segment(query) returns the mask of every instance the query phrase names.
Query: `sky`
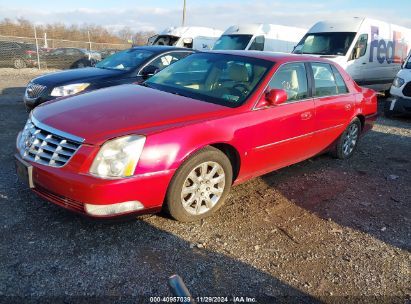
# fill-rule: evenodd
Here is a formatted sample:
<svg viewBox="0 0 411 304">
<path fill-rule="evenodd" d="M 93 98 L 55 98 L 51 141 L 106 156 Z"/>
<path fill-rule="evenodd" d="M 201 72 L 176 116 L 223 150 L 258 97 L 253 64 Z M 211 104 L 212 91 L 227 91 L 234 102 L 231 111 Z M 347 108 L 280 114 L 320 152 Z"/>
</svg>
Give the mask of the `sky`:
<svg viewBox="0 0 411 304">
<path fill-rule="evenodd" d="M 260 0 L 187 0 L 187 6 L 186 25 L 212 27 L 223 30 L 233 24 L 256 23 L 268 23 L 310 28 L 316 21 L 343 17 L 370 17 L 411 28 L 411 0 L 313 0 L 309 1 L 295 0 L 280 0 L 276 1 Z M 23 17 L 33 22 L 42 24 L 60 22 L 67 24 L 95 24 L 104 26 L 112 31 L 128 26 L 134 31 L 159 31 L 167 27 L 181 25 L 183 0 L 117 0 L 113 1 L 105 0 L 73 0 L 69 1 L 61 0 L 0 0 L 0 19 L 8 17 L 12 19 Z"/>
</svg>

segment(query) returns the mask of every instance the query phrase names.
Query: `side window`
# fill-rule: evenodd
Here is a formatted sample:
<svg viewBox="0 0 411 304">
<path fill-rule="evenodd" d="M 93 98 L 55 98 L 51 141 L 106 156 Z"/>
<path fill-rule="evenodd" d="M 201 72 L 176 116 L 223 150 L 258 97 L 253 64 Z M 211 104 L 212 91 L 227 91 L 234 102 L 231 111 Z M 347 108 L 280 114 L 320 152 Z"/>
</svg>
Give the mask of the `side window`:
<svg viewBox="0 0 411 304">
<path fill-rule="evenodd" d="M 363 34 L 361 35 L 360 35 L 357 41 L 349 59 L 352 60 L 357 59 L 365 55 L 367 48 L 368 34 Z"/>
<path fill-rule="evenodd" d="M 340 73 L 336 67 L 332 65 L 332 69 L 334 74 L 337 86 L 337 93 L 339 94 L 343 94 L 348 93 L 348 89 L 344 80 Z"/>
<path fill-rule="evenodd" d="M 57 49 L 53 50 L 50 54 L 55 55 L 63 55 L 65 53 L 64 49 Z"/>
<path fill-rule="evenodd" d="M 255 37 L 252 43 L 249 48 L 249 50 L 254 50 L 263 51 L 264 49 L 265 37 L 263 36 L 259 36 Z"/>
<path fill-rule="evenodd" d="M 3 50 L 15 50 L 20 48 L 21 47 L 17 44 L 12 42 L 0 42 L 0 45 Z"/>
<path fill-rule="evenodd" d="M 183 52 L 178 52 L 170 53 L 170 55 L 171 55 L 178 60 L 182 59 L 186 57 L 191 54 L 193 53 L 189 52 L 185 52 L 181 51 Z"/>
<path fill-rule="evenodd" d="M 159 57 L 153 61 L 148 65 L 152 66 L 155 66 L 161 70 L 162 69 L 168 66 L 182 58 L 186 56 L 183 52 L 181 53 L 168 53 L 164 55 Z"/>
<path fill-rule="evenodd" d="M 312 63 L 311 65 L 313 70 L 315 90 L 314 97 L 332 96 L 338 94 L 338 90 L 334 74 L 330 65 L 325 63 Z"/>
<path fill-rule="evenodd" d="M 308 98 L 308 93 L 307 76 L 305 67 L 304 63 L 289 63 L 279 68 L 274 75 L 269 84 L 270 89 L 282 89 L 286 91 L 288 97 L 288 101 L 294 101 Z"/>
<path fill-rule="evenodd" d="M 77 56 L 81 55 L 81 52 L 79 50 L 73 49 L 66 49 L 66 55 L 73 56 Z"/>
</svg>

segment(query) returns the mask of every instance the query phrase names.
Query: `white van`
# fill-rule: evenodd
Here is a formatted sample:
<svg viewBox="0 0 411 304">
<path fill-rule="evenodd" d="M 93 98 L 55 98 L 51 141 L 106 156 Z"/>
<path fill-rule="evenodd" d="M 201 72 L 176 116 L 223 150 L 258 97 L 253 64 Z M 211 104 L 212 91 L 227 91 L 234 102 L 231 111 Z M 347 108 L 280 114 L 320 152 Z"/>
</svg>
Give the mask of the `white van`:
<svg viewBox="0 0 411 304">
<path fill-rule="evenodd" d="M 322 21 L 315 24 L 306 34 L 294 49 L 293 53 L 315 55 L 327 58 L 340 64 L 351 76 L 359 85 L 366 86 L 379 91 L 384 91 L 388 90 L 396 74 L 399 70 L 403 61 L 406 57 L 411 46 L 411 30 L 403 27 L 372 19 L 355 17 L 347 19 L 328 21 Z"/>
<path fill-rule="evenodd" d="M 234 25 L 229 27 L 217 41 L 212 50 L 253 50 L 266 51 L 285 52 L 290 53 L 306 32 L 308 30 L 300 28 L 270 24 L 246 24 L 244 25 Z"/>
<path fill-rule="evenodd" d="M 184 47 L 199 50 L 211 50 L 214 44 L 221 35 L 223 31 L 206 27 L 171 27 L 166 29 L 157 35 L 149 38 L 147 45 L 166 45 L 180 47 Z"/>
<path fill-rule="evenodd" d="M 387 117 L 397 114 L 411 114 L 411 51 L 409 55 L 404 62 L 401 69 L 396 76 L 393 82 L 390 90 L 391 96 L 386 102 L 384 112 Z"/>
</svg>

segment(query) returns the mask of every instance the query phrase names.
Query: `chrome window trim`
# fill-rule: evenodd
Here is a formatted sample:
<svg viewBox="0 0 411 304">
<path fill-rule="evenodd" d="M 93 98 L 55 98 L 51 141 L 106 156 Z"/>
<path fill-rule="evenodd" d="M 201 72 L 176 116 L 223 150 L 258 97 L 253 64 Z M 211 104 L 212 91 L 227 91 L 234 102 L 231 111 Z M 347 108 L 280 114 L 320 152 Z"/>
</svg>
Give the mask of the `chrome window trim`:
<svg viewBox="0 0 411 304">
<path fill-rule="evenodd" d="M 145 64 L 141 67 L 136 76 L 139 77 L 143 76 L 141 73 L 144 68 L 148 66 L 154 61 L 164 55 L 166 55 L 172 53 L 188 53 L 188 55 L 187 56 L 192 54 L 195 53 L 193 50 L 188 49 L 187 51 L 183 50 L 179 50 L 171 51 L 173 50 L 163 53 L 162 53 L 158 55 L 150 60 Z M 179 60 L 181 60 L 180 58 Z"/>
<path fill-rule="evenodd" d="M 31 115 L 31 120 L 34 125 L 39 128 L 44 130 L 45 131 L 52 133 L 63 138 L 65 138 L 78 143 L 80 144 L 84 143 L 85 139 L 59 130 L 42 123 L 35 118 L 34 115 Z"/>
</svg>

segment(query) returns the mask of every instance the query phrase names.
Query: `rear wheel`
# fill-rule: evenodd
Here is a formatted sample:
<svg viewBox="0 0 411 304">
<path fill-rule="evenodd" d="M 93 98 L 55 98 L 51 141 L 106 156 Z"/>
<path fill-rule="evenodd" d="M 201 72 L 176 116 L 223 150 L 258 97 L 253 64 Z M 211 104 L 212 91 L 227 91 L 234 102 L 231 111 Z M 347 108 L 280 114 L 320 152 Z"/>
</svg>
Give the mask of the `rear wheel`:
<svg viewBox="0 0 411 304">
<path fill-rule="evenodd" d="M 19 69 L 26 68 L 26 66 L 27 66 L 25 61 L 23 60 L 25 59 L 19 58 L 15 58 L 13 61 L 13 66 L 15 69 Z"/>
<path fill-rule="evenodd" d="M 333 152 L 333 156 L 340 159 L 346 159 L 350 158 L 353 154 L 357 146 L 361 129 L 361 123 L 359 119 L 355 118 L 341 135 L 338 140 L 334 151 Z"/>
<path fill-rule="evenodd" d="M 166 196 L 166 208 L 169 214 L 175 219 L 184 222 L 195 221 L 209 216 L 218 210 L 223 204 L 230 190 L 232 182 L 232 167 L 230 162 L 226 155 L 216 148 L 211 147 L 207 147 L 194 154 L 178 169 L 169 186 Z"/>
</svg>

